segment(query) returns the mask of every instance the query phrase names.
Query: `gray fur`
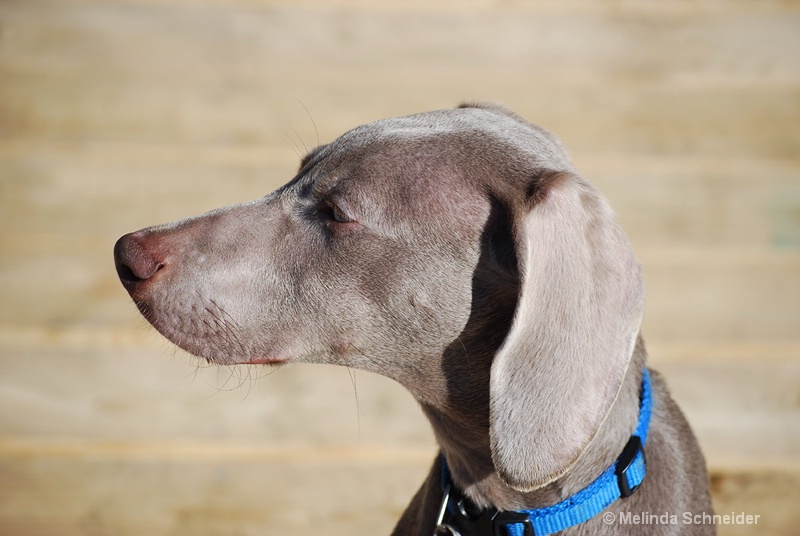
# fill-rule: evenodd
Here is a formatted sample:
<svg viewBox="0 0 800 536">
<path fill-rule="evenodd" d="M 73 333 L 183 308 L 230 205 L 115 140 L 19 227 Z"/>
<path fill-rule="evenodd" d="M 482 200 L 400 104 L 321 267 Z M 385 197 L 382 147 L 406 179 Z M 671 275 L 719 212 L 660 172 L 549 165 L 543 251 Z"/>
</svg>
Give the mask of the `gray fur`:
<svg viewBox="0 0 800 536">
<path fill-rule="evenodd" d="M 513 510 L 551 505 L 585 487 L 616 459 L 636 425 L 646 351 L 639 332 L 644 303 L 643 278 L 628 241 L 606 202 L 573 168 L 565 149 L 552 135 L 497 106 L 467 105 L 459 108 L 379 121 L 356 128 L 306 156 L 295 179 L 265 198 L 125 235 L 114 248 L 121 280 L 147 319 L 165 336 L 184 349 L 213 363 L 337 363 L 383 374 L 401 383 L 416 397 L 428 418 L 458 486 L 478 505 Z M 655 411 L 647 447 L 648 477 L 633 497 L 613 503 L 609 512 L 655 513 L 711 512 L 705 464 L 695 438 L 658 375 L 654 374 Z M 441 498 L 439 459 L 397 525 L 395 535 L 431 534 Z M 563 534 L 715 534 L 713 525 L 607 525 L 598 517 Z"/>
</svg>

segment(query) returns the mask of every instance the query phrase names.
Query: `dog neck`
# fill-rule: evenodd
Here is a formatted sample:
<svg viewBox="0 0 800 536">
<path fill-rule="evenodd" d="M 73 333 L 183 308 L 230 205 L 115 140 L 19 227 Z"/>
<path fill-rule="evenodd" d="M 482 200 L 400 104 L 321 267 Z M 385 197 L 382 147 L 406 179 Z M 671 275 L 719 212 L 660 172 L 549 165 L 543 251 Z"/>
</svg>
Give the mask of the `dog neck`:
<svg viewBox="0 0 800 536">
<path fill-rule="evenodd" d="M 646 358 L 646 351 L 641 337 L 639 337 L 619 395 L 611 409 L 605 422 L 576 462 L 567 472 L 543 487 L 529 492 L 521 492 L 510 487 L 500 478 L 493 463 L 489 438 L 489 409 L 488 386 L 491 357 L 486 361 L 471 359 L 470 382 L 484 383 L 483 389 L 475 385 L 459 391 L 466 395 L 451 394 L 444 400 L 422 403 L 423 410 L 430 421 L 443 454 L 447 461 L 454 484 L 480 508 L 492 507 L 510 511 L 539 508 L 555 504 L 584 488 L 615 462 L 636 427 L 639 414 L 639 395 Z M 488 367 L 478 365 L 488 362 Z"/>
</svg>

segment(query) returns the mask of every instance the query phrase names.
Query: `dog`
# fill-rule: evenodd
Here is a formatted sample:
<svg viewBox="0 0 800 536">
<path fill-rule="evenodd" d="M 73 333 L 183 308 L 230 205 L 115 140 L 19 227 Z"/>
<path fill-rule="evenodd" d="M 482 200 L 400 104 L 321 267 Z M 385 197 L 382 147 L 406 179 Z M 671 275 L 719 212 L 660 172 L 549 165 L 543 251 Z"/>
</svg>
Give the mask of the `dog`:
<svg viewBox="0 0 800 536">
<path fill-rule="evenodd" d="M 165 337 L 191 354 L 218 364 L 334 363 L 378 373 L 396 380 L 412 393 L 430 421 L 440 449 L 428 476 L 395 527 L 393 535 L 490 535 L 715 534 L 706 467 L 699 445 L 659 374 L 646 368 L 647 353 L 640 332 L 645 296 L 642 274 L 629 242 L 604 198 L 576 172 L 564 147 L 554 136 L 500 106 L 471 102 L 454 108 L 383 120 L 358 127 L 305 155 L 294 179 L 266 197 L 122 236 L 113 247 L 118 277 L 146 319 Z"/>
</svg>

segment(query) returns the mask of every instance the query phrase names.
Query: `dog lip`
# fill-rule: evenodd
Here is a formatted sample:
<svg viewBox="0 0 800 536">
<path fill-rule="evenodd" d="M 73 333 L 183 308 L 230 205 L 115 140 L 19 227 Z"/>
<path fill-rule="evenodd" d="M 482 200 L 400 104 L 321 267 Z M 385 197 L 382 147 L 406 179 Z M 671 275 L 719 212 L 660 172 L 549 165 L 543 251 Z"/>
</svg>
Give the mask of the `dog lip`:
<svg viewBox="0 0 800 536">
<path fill-rule="evenodd" d="M 245 362 L 245 364 L 256 365 L 278 365 L 287 363 L 289 359 L 263 356 L 257 356 L 259 357 L 254 357 Z"/>
</svg>

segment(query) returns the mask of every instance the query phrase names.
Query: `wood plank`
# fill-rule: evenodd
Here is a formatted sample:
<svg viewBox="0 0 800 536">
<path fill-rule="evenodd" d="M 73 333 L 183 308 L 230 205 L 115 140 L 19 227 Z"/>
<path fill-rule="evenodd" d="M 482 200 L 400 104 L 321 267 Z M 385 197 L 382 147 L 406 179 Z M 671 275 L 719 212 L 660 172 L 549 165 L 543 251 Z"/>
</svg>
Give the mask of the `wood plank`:
<svg viewBox="0 0 800 536">
<path fill-rule="evenodd" d="M 661 341 L 678 340 L 715 340 L 744 341 L 750 339 L 792 339 L 796 338 L 800 317 L 800 255 L 795 254 L 758 256 L 750 263 L 730 264 L 724 255 L 715 255 L 711 250 L 685 257 L 667 255 L 660 263 L 650 263 L 645 252 L 641 252 L 648 294 L 643 331 L 646 337 Z M 770 257 L 768 268 L 759 261 Z"/>
<path fill-rule="evenodd" d="M 715 363 L 721 366 L 739 362 L 756 362 L 768 367 L 774 361 L 781 361 L 790 362 L 800 356 L 800 339 L 790 340 L 755 340 L 743 341 L 715 340 L 653 341 L 648 339 L 647 346 L 651 364 L 657 368 L 666 363 L 690 361 L 701 359 L 710 366 Z"/>
<path fill-rule="evenodd" d="M 263 462 L 267 460 L 277 463 L 308 464 L 344 463 L 369 466 L 391 464 L 401 464 L 422 465 L 429 464 L 436 454 L 435 444 L 424 448 L 412 445 L 401 446 L 384 444 L 380 445 L 315 445 L 304 443 L 275 445 L 234 442 L 170 441 L 104 441 L 68 438 L 14 437 L 0 437 L 0 458 L 26 460 L 41 458 L 55 458 L 79 462 L 92 461 L 125 460 L 148 463 L 153 461 L 179 463 Z"/>
<path fill-rule="evenodd" d="M 784 10 L 800 7 L 798 0 L 752 0 L 748 2 L 722 3 L 715 0 L 654 0 L 644 3 L 634 0 L 574 0 L 566 4 L 558 0 L 442 0 L 435 2 L 416 0 L 398 3 L 387 0 L 337 0 L 333 1 L 319 0 L 127 0 L 125 4 L 139 6 L 179 6 L 193 8 L 200 8 L 267 9 L 297 8 L 333 11 L 356 9 L 383 12 L 451 12 L 455 10 L 483 12 L 510 9 L 546 13 L 558 12 L 603 13 L 615 13 L 621 10 L 646 13 L 701 14 Z M 41 5 L 64 5 L 93 6 L 107 4 L 102 0 L 30 0 Z"/>
</svg>

